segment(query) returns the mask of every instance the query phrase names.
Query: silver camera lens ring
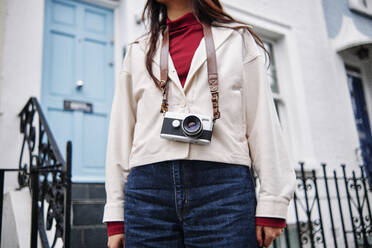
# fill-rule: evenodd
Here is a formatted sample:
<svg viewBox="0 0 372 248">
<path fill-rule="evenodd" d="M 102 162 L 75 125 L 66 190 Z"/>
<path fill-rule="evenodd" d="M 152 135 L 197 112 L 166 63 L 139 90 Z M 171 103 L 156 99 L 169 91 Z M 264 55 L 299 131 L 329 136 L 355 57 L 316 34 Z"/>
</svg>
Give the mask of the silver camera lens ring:
<svg viewBox="0 0 372 248">
<path fill-rule="evenodd" d="M 203 128 L 202 122 L 199 117 L 198 117 L 194 115 L 190 115 L 186 117 L 185 117 L 183 121 L 182 122 L 181 127 L 185 135 L 192 137 L 198 137 L 202 134 Z M 187 129 L 188 128 L 184 126 L 191 122 L 192 121 L 193 121 L 197 123 L 196 125 L 198 125 L 197 129 L 195 131 L 191 131 Z"/>
</svg>

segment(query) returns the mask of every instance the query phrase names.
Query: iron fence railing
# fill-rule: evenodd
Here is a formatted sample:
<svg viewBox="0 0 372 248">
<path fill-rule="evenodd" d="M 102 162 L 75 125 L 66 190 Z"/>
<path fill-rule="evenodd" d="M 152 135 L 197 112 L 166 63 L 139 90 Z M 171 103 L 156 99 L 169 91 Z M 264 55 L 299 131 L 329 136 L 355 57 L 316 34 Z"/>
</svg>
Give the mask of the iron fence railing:
<svg viewBox="0 0 372 248">
<path fill-rule="evenodd" d="M 18 171 L 18 177 L 19 189 L 25 187 L 29 187 L 32 198 L 30 247 L 35 248 L 38 246 L 38 237 L 40 237 L 42 248 L 51 248 L 56 247 L 58 238 L 62 241 L 63 247 L 70 248 L 71 198 L 71 167 L 72 145 L 71 141 L 68 141 L 66 147 L 66 162 L 63 158 L 39 104 L 35 97 L 31 97 L 19 114 L 20 122 L 20 131 L 23 136 L 23 140 L 18 169 L 0 169 L 0 217 L 2 215 L 3 197 L 4 173 L 8 171 Z M 2 219 L 0 218 L 0 231 L 2 224 Z M 1 231 L 0 233 L 0 242 L 1 240 Z"/>
<path fill-rule="evenodd" d="M 322 247 L 327 248 L 334 247 L 336 248 L 361 247 L 365 248 L 372 247 L 372 228 L 371 201 L 372 193 L 370 188 L 364 171 L 365 167 L 361 166 L 354 170 L 349 170 L 349 175 L 345 164 L 341 164 L 339 168 L 328 169 L 326 164 L 322 163 L 319 170 L 305 170 L 304 162 L 299 162 L 300 170 L 297 171 L 297 188 L 289 208 L 288 216 L 295 216 L 287 219 L 287 226 L 283 234 L 273 242 L 272 247 L 289 248 Z M 255 180 L 257 186 L 258 179 L 255 174 Z M 327 170 L 331 170 L 332 174 L 328 175 Z M 336 172 L 341 169 L 341 176 Z"/>
</svg>

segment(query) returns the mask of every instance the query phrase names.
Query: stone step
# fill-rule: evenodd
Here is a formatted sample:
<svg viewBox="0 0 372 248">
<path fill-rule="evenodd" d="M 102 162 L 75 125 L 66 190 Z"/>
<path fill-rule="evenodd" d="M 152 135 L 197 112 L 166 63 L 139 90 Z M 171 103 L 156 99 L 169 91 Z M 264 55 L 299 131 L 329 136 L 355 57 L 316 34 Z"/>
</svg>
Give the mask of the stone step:
<svg viewBox="0 0 372 248">
<path fill-rule="evenodd" d="M 96 248 L 107 247 L 107 230 L 106 225 L 102 223 L 103 214 L 103 210 L 105 202 L 105 189 L 103 183 L 72 183 L 72 209 L 71 244 L 71 248 Z"/>
<path fill-rule="evenodd" d="M 107 233 L 106 226 L 102 224 L 102 225 L 79 226 L 73 226 L 71 229 L 71 248 L 98 248 L 107 247 Z"/>
<path fill-rule="evenodd" d="M 103 212 L 104 206 L 104 201 L 102 200 L 94 200 L 90 201 L 88 200 L 76 201 L 76 200 L 72 202 L 72 225 L 74 226 L 89 225 L 101 225 L 102 223 Z"/>
<path fill-rule="evenodd" d="M 103 183 L 72 183 L 71 192 L 71 197 L 72 201 L 79 200 L 105 200 L 105 188 Z"/>
</svg>

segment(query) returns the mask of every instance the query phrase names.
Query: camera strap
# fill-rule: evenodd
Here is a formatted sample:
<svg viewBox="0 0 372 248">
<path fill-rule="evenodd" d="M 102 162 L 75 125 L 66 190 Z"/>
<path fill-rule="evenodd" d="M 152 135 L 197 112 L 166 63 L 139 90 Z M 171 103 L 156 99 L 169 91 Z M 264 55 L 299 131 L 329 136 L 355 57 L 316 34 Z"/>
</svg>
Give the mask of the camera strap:
<svg viewBox="0 0 372 248">
<path fill-rule="evenodd" d="M 213 123 L 215 120 L 220 118 L 220 113 L 218 107 L 218 98 L 219 94 L 218 89 L 218 78 L 216 56 L 215 49 L 212 32 L 210 26 L 202 23 L 205 41 L 207 60 L 208 80 L 212 98 L 213 114 Z M 168 67 L 169 45 L 169 27 L 167 26 L 164 32 L 163 37 L 161 50 L 160 63 L 161 77 L 160 84 L 160 88 L 163 94 L 163 98 L 160 112 L 163 113 L 168 111 L 168 91 L 169 87 L 168 82 Z"/>
</svg>

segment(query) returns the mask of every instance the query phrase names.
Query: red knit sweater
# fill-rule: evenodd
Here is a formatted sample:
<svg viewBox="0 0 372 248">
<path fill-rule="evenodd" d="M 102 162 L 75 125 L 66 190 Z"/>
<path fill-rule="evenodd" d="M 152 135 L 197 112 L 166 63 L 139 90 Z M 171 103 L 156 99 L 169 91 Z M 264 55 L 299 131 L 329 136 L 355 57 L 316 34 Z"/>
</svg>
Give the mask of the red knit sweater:
<svg viewBox="0 0 372 248">
<path fill-rule="evenodd" d="M 167 24 L 169 27 L 169 51 L 173 62 L 177 71 L 178 76 L 183 87 L 191 64 L 194 53 L 203 37 L 203 31 L 202 26 L 195 17 L 191 11 L 183 16 L 175 20 L 171 21 L 167 18 Z M 286 227 L 286 220 L 281 218 L 263 217 L 256 217 L 256 225 L 278 227 Z M 108 236 L 121 233 L 124 233 L 124 222 L 107 222 Z"/>
</svg>

